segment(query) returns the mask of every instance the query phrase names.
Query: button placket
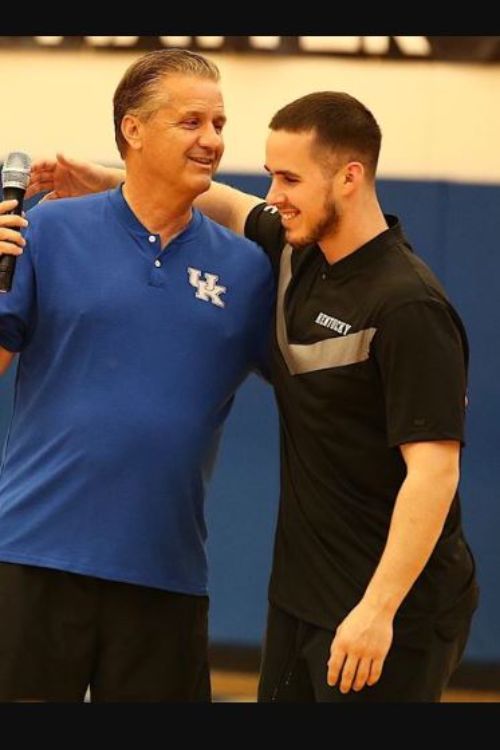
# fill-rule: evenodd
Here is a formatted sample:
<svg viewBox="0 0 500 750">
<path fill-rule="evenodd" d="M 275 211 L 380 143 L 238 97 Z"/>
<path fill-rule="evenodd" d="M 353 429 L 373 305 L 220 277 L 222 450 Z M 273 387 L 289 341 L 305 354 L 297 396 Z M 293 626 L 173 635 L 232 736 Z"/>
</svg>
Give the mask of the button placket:
<svg viewBox="0 0 500 750">
<path fill-rule="evenodd" d="M 148 242 L 152 245 L 157 245 L 157 248 L 154 248 L 158 255 L 153 260 L 153 268 L 150 275 L 149 285 L 156 287 L 164 287 L 163 271 L 160 275 L 156 270 L 162 268 L 163 264 L 162 260 L 158 257 L 161 253 L 161 249 L 159 240 L 158 236 L 152 234 L 147 237 Z"/>
<path fill-rule="evenodd" d="M 153 234 L 149 235 L 148 240 L 151 244 L 155 244 L 156 243 L 158 238 L 154 235 Z M 157 269 L 162 267 L 162 262 L 157 256 L 154 261 L 154 265 Z"/>
</svg>

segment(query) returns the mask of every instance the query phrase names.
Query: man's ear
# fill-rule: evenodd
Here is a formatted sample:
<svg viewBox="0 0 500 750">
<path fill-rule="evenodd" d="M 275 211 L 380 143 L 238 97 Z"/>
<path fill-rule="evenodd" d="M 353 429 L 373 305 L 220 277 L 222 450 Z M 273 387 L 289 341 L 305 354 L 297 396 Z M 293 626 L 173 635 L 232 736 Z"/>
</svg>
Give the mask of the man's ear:
<svg viewBox="0 0 500 750">
<path fill-rule="evenodd" d="M 344 179 L 345 183 L 351 183 L 363 178 L 364 174 L 364 165 L 360 162 L 349 162 L 345 168 L 345 174 Z"/>
<path fill-rule="evenodd" d="M 126 114 L 123 118 L 121 124 L 121 132 L 131 149 L 138 150 L 142 145 L 142 138 L 143 132 L 142 123 L 136 115 L 130 114 Z"/>
<path fill-rule="evenodd" d="M 364 178 L 365 172 L 363 164 L 360 162 L 349 162 L 343 169 L 341 183 L 346 192 L 350 192 L 353 188 L 358 186 Z"/>
</svg>

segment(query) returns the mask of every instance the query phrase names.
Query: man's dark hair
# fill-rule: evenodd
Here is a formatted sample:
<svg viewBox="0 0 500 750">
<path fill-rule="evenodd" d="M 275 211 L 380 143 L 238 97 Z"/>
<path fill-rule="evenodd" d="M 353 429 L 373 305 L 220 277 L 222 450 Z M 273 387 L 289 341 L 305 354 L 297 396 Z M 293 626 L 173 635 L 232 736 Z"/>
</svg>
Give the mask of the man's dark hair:
<svg viewBox="0 0 500 750">
<path fill-rule="evenodd" d="M 314 131 L 316 135 L 316 145 L 322 150 L 327 149 L 350 161 L 360 161 L 364 166 L 369 176 L 374 180 L 381 146 L 381 130 L 372 113 L 358 100 L 346 93 L 323 91 L 309 94 L 295 100 L 280 109 L 273 117 L 269 126 L 272 131 L 282 130 L 297 133 Z"/>
<path fill-rule="evenodd" d="M 121 132 L 121 122 L 126 114 L 139 114 L 146 119 L 154 113 L 164 102 L 159 100 L 158 95 L 159 84 L 167 74 L 181 74 L 210 79 L 217 82 L 220 78 L 219 70 L 215 64 L 201 55 L 187 50 L 171 49 L 150 52 L 137 59 L 126 71 L 116 89 L 113 101 L 113 108 L 115 135 L 116 143 L 121 156 L 125 156 L 127 149 L 127 143 Z"/>
</svg>

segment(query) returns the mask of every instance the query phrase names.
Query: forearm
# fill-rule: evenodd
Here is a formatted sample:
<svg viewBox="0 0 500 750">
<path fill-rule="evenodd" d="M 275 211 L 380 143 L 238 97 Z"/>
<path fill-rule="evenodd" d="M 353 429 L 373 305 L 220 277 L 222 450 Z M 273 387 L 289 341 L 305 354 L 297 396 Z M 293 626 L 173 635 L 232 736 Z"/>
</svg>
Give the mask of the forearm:
<svg viewBox="0 0 500 750">
<path fill-rule="evenodd" d="M 253 207 L 263 202 L 263 199 L 216 182 L 212 182 L 211 188 L 196 198 L 194 205 L 211 219 L 239 234 L 244 235 L 244 231 L 246 219 Z"/>
<path fill-rule="evenodd" d="M 412 586 L 422 571 L 434 548 L 441 532 L 458 485 L 459 474 L 458 463 L 456 467 L 449 467 L 438 470 L 410 470 L 398 493 L 386 545 L 379 563 L 362 599 L 378 610 L 387 612 L 392 618 Z"/>
</svg>

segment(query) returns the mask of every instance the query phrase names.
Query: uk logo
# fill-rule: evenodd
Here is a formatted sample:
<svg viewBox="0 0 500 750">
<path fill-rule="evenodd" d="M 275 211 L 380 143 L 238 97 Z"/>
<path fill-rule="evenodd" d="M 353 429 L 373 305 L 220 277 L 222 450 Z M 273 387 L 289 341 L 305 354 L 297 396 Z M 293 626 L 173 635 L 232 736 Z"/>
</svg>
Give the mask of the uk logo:
<svg viewBox="0 0 500 750">
<path fill-rule="evenodd" d="M 187 268 L 190 285 L 196 289 L 195 297 L 204 301 L 210 302 L 218 307 L 225 308 L 225 302 L 220 298 L 227 290 L 226 286 L 218 285 L 219 276 L 211 273 L 205 273 L 198 269 L 189 267 Z"/>
</svg>

